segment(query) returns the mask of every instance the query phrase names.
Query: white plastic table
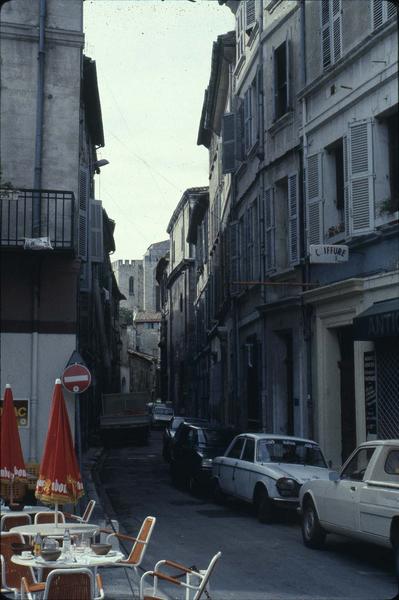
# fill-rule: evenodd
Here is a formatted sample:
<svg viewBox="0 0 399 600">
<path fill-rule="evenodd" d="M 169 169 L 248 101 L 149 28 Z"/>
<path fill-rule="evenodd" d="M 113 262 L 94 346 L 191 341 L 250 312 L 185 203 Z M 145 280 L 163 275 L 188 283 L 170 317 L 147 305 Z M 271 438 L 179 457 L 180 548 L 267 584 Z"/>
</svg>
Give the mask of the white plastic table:
<svg viewBox="0 0 399 600">
<path fill-rule="evenodd" d="M 33 515 L 39 512 L 50 512 L 49 508 L 44 506 L 39 506 L 26 506 L 21 510 L 17 511 L 13 511 L 8 508 L 10 507 L 2 506 L 0 508 L 1 516 L 7 515 L 20 516 L 27 514 L 31 514 Z"/>
<path fill-rule="evenodd" d="M 23 525 L 12 527 L 9 532 L 18 533 L 28 536 L 34 536 L 38 533 L 42 536 L 58 536 L 62 537 L 66 529 L 70 530 L 71 535 L 78 534 L 87 534 L 88 536 L 96 534 L 99 530 L 99 526 L 95 524 L 69 523 L 59 523 L 57 527 L 54 523 L 42 523 L 44 524 L 28 525 Z"/>
</svg>

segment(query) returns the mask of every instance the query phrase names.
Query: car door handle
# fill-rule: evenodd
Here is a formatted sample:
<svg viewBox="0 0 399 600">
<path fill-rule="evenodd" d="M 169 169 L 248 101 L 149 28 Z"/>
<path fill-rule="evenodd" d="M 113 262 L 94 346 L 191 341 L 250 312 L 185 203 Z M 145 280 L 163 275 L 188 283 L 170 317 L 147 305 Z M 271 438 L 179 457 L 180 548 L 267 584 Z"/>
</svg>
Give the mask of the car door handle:
<svg viewBox="0 0 399 600">
<path fill-rule="evenodd" d="M 356 489 L 356 486 L 350 486 L 350 490 L 352 491 L 356 491 L 357 487 Z"/>
</svg>

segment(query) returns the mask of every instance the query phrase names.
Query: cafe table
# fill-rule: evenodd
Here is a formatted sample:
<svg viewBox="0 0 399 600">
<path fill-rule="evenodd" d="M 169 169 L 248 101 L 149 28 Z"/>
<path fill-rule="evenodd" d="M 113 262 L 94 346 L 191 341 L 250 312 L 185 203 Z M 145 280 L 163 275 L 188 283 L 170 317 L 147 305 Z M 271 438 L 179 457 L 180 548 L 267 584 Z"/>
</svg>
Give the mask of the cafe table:
<svg viewBox="0 0 399 600">
<path fill-rule="evenodd" d="M 43 506 L 30 506 L 26 505 L 23 509 L 17 511 L 11 510 L 6 506 L 0 506 L 0 512 L 2 516 L 6 515 L 21 516 L 28 514 L 34 515 L 39 512 L 50 512 L 50 508 Z"/>
<path fill-rule="evenodd" d="M 89 537 L 94 535 L 99 531 L 99 526 L 95 524 L 73 523 L 59 523 L 57 526 L 53 523 L 42 523 L 44 524 L 23 525 L 12 527 L 9 532 L 15 533 L 19 533 L 23 535 L 33 537 L 38 533 L 42 536 L 62 537 L 66 529 L 69 529 L 71 536 L 76 535 L 85 534 Z"/>
<path fill-rule="evenodd" d="M 35 569 L 38 573 L 38 580 L 42 580 L 42 569 L 63 569 L 86 568 L 93 570 L 94 578 L 96 581 L 97 568 L 111 566 L 124 558 L 123 552 L 112 550 L 106 555 L 97 555 L 90 549 L 84 552 L 77 552 L 73 550 L 67 555 L 62 555 L 55 561 L 44 560 L 41 556 L 37 557 L 31 554 L 27 557 L 19 555 L 12 555 L 11 560 L 14 564 L 27 566 Z"/>
</svg>

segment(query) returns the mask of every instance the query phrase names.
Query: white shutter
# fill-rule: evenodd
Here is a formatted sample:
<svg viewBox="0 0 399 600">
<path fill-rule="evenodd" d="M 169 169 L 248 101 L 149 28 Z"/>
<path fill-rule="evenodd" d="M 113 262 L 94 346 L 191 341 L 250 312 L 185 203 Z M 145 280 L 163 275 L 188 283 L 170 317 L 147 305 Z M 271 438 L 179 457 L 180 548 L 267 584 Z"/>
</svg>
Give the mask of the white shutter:
<svg viewBox="0 0 399 600">
<path fill-rule="evenodd" d="M 393 17 L 398 15 L 398 9 L 396 5 L 395 4 L 394 0 L 386 0 L 387 14 L 387 19 L 389 19 Z"/>
<path fill-rule="evenodd" d="M 343 168 L 344 190 L 344 214 L 345 236 L 349 238 L 350 232 L 350 221 L 349 214 L 350 216 L 349 196 L 348 173 L 348 145 L 347 136 L 343 136 Z"/>
<path fill-rule="evenodd" d="M 289 221 L 289 258 L 291 266 L 299 263 L 300 254 L 299 249 L 299 225 L 298 202 L 298 176 L 296 172 L 288 177 L 288 199 Z"/>
<path fill-rule="evenodd" d="M 382 0 L 373 0 L 372 5 L 372 19 L 373 29 L 375 29 L 382 25 L 383 21 L 384 21 L 383 12 L 383 4 Z"/>
<path fill-rule="evenodd" d="M 236 221 L 230 223 L 229 234 L 230 232 L 230 287 L 230 291 L 232 295 L 238 294 L 240 286 L 236 283 L 239 279 L 239 245 L 238 222 Z"/>
<path fill-rule="evenodd" d="M 275 217 L 274 194 L 274 188 L 269 188 L 265 190 L 265 222 L 266 244 L 265 250 L 266 258 L 265 262 L 266 264 L 266 272 L 274 270 L 276 266 L 275 245 Z"/>
<path fill-rule="evenodd" d="M 103 221 L 102 202 L 94 199 L 90 199 L 90 256 L 91 262 L 98 262 L 102 263 L 104 258 L 103 253 Z"/>
<path fill-rule="evenodd" d="M 245 3 L 246 15 L 245 13 L 246 21 L 246 29 L 250 29 L 251 28 L 255 25 L 255 0 L 246 0 Z"/>
<path fill-rule="evenodd" d="M 372 144 L 372 124 L 370 120 L 363 120 L 361 121 L 353 122 L 349 124 L 348 162 L 350 210 L 350 235 L 361 235 L 374 230 L 374 186 L 373 167 Z"/>
<path fill-rule="evenodd" d="M 233 113 L 228 113 L 223 116 L 222 129 L 222 141 L 223 145 L 222 160 L 222 170 L 224 174 L 234 172 L 235 168 L 235 117 Z"/>
<path fill-rule="evenodd" d="M 307 216 L 307 241 L 308 245 L 313 244 L 322 244 L 324 240 L 323 207 L 322 204 L 322 157 L 320 153 L 307 157 L 306 180 L 306 188 L 307 196 L 306 200 Z"/>
<path fill-rule="evenodd" d="M 333 60 L 334 64 L 341 56 L 342 52 L 342 11 L 341 0 L 332 0 L 332 48 Z"/>
<path fill-rule="evenodd" d="M 330 15 L 330 11 L 329 0 L 322 0 L 321 5 L 321 45 L 322 65 L 323 69 L 327 68 L 331 63 L 332 58 L 331 55 L 331 38 Z"/>
<path fill-rule="evenodd" d="M 88 215 L 89 193 L 89 186 L 90 182 L 89 177 L 89 171 L 87 167 L 81 167 L 79 173 L 79 215 L 78 248 L 78 254 L 83 260 L 87 260 L 88 224 Z"/>
</svg>

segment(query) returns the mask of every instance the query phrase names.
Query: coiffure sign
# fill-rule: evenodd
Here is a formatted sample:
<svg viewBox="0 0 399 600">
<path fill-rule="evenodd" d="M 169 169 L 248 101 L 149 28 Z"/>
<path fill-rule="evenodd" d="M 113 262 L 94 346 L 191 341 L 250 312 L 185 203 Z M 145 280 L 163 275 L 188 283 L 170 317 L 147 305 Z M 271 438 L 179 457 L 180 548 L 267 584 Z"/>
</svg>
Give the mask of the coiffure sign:
<svg viewBox="0 0 399 600">
<path fill-rule="evenodd" d="M 13 401 L 18 427 L 29 427 L 29 403 L 28 399 L 23 399 L 19 400 L 15 398 Z M 3 408 L 3 400 L 0 400 L 0 417 L 2 416 Z"/>
<path fill-rule="evenodd" d="M 310 245 L 309 250 L 310 263 L 338 263 L 347 262 L 349 257 L 349 251 L 348 246 L 344 245 Z"/>
</svg>

